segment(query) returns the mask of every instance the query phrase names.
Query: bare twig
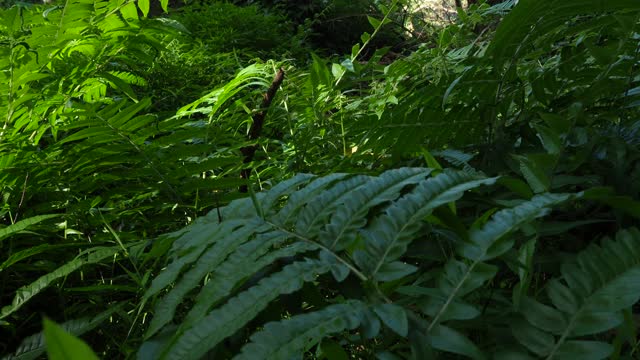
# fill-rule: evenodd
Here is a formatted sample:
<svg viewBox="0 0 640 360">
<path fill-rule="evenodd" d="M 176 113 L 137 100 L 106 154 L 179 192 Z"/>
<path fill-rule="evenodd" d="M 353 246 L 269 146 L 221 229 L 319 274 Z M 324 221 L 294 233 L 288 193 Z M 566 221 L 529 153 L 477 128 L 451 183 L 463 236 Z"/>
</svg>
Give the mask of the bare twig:
<svg viewBox="0 0 640 360">
<path fill-rule="evenodd" d="M 246 138 L 250 141 L 255 141 L 260 137 L 267 112 L 275 96 L 278 89 L 283 81 L 285 73 L 283 68 L 280 68 L 267 92 L 263 96 L 262 103 L 259 110 L 253 116 L 253 122 Z M 244 157 L 243 163 L 247 164 L 253 161 L 254 156 L 257 149 L 257 144 L 254 144 L 241 148 L 241 151 Z M 248 167 L 241 170 L 241 178 L 247 180 L 248 180 L 252 171 L 252 168 Z M 246 184 L 245 184 L 240 186 L 240 192 L 245 193 L 249 190 Z"/>
</svg>

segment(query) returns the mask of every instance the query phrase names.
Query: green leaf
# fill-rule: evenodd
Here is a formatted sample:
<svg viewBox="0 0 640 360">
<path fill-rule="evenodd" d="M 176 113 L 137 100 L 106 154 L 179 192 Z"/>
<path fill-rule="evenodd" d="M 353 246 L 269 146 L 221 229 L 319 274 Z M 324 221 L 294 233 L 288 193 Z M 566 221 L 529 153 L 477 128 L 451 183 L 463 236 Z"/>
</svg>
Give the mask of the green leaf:
<svg viewBox="0 0 640 360">
<path fill-rule="evenodd" d="M 554 358 L 563 359 L 597 360 L 608 358 L 613 351 L 613 346 L 607 343 L 596 341 L 569 341 L 562 344 L 554 355 Z"/>
<path fill-rule="evenodd" d="M 484 359 L 486 358 L 480 349 L 471 341 L 465 336 L 459 332 L 449 327 L 438 324 L 431 329 L 427 337 L 427 341 L 436 349 L 470 357 L 474 359 Z"/>
<path fill-rule="evenodd" d="M 168 11 L 168 4 L 169 0 L 160 0 L 161 2 L 161 6 L 164 12 L 167 13 Z"/>
<path fill-rule="evenodd" d="M 408 320 L 407 315 L 404 309 L 400 306 L 393 304 L 382 304 L 374 307 L 373 310 L 387 327 L 391 329 L 399 335 L 403 337 L 406 337 L 408 333 Z"/>
<path fill-rule="evenodd" d="M 531 154 L 527 156 L 513 155 L 520 163 L 520 171 L 530 186 L 534 193 L 540 193 L 548 191 L 551 185 L 550 179 L 546 170 L 548 166 L 547 164 L 543 164 L 541 160 Z"/>
<path fill-rule="evenodd" d="M 387 207 L 383 213 L 372 220 L 370 225 L 361 233 L 365 241 L 365 250 L 354 253 L 354 260 L 366 273 L 375 276 L 384 263 L 395 261 L 404 254 L 409 243 L 415 238 L 415 234 L 420 231 L 422 219 L 438 207 L 457 200 L 463 196 L 465 191 L 484 185 L 492 185 L 498 178 L 486 178 L 462 172 L 448 170 L 438 175 L 421 182 L 409 193 Z"/>
<path fill-rule="evenodd" d="M 34 246 L 14 253 L 0 265 L 0 272 L 16 263 L 35 255 L 45 252 L 49 250 L 65 246 L 66 245 L 56 245 L 43 244 Z"/>
<path fill-rule="evenodd" d="M 349 356 L 340 344 L 335 341 L 326 339 L 322 341 L 320 347 L 321 353 L 320 360 L 324 359 L 331 360 L 349 360 Z"/>
<path fill-rule="evenodd" d="M 331 70 L 334 78 L 334 79 L 338 79 L 342 77 L 346 71 L 346 68 L 340 64 L 334 63 L 333 62 Z"/>
<path fill-rule="evenodd" d="M 443 96 L 442 103 L 442 109 L 444 110 L 448 100 L 450 96 L 454 89 L 457 85 L 463 78 L 467 70 L 471 69 L 471 67 L 467 67 L 460 76 L 453 80 L 446 90 Z"/>
<path fill-rule="evenodd" d="M 73 260 L 58 268 L 52 272 L 44 275 L 35 281 L 18 289 L 11 305 L 4 306 L 0 313 L 0 320 L 11 314 L 21 307 L 29 300 L 40 292 L 56 280 L 66 276 L 83 266 L 83 265 L 96 263 L 113 256 L 121 250 L 117 247 L 96 247 L 83 252 Z"/>
<path fill-rule="evenodd" d="M 525 310 L 524 314 L 528 322 L 543 330 L 557 334 L 561 334 L 568 324 L 562 313 L 553 308 L 540 303 L 526 296 L 522 298 L 522 306 Z"/>
<path fill-rule="evenodd" d="M 532 124 L 536 131 L 537 131 L 537 135 L 540 139 L 547 153 L 555 155 L 559 154 L 562 150 L 562 144 L 559 136 L 552 128 L 537 124 Z"/>
<path fill-rule="evenodd" d="M 268 359 L 289 359 L 299 357 L 324 338 L 329 335 L 356 328 L 360 322 L 361 314 L 365 309 L 365 304 L 355 301 L 351 301 L 344 304 L 331 305 L 321 310 L 307 314 L 298 315 L 286 320 L 265 324 L 264 329 L 251 336 L 251 341 L 242 348 L 242 353 L 233 359 L 237 360 Z M 344 353 L 341 348 L 336 352 L 339 354 Z M 335 358 L 326 355 L 330 360 Z"/>
<path fill-rule="evenodd" d="M 97 356 L 85 342 L 68 333 L 57 324 L 45 317 L 43 321 L 44 330 L 44 334 L 47 346 L 47 353 L 50 360 L 99 360 Z"/>
<path fill-rule="evenodd" d="M 104 78 L 111 83 L 112 87 L 121 91 L 132 100 L 137 103 L 138 101 L 137 97 L 131 86 L 124 81 L 118 77 L 114 75 L 107 72 L 104 72 L 99 75 Z M 134 6 L 136 5 L 130 4 Z"/>
<path fill-rule="evenodd" d="M 46 220 L 62 216 L 58 214 L 51 214 L 49 215 L 39 215 L 28 218 L 17 222 L 4 228 L 0 228 L 0 242 L 4 239 L 10 236 L 18 233 L 26 229 L 31 226 Z"/>
<path fill-rule="evenodd" d="M 124 303 L 120 303 L 93 317 L 89 317 L 70 320 L 65 322 L 60 325 L 62 329 L 71 334 L 77 336 L 85 333 L 95 328 L 103 322 L 111 317 L 113 314 L 121 309 Z M 46 345 L 44 337 L 44 331 L 39 333 L 26 337 L 20 344 L 14 353 L 2 359 L 19 360 L 32 360 L 36 359 L 46 351 Z"/>
<path fill-rule="evenodd" d="M 340 65 L 348 71 L 353 73 L 355 70 L 354 65 L 351 59 L 346 59 L 342 61 Z"/>
<path fill-rule="evenodd" d="M 552 351 L 555 341 L 554 336 L 536 328 L 523 319 L 519 319 L 510 322 L 512 333 L 517 340 L 531 351 L 540 356 L 546 356 Z"/>
<path fill-rule="evenodd" d="M 151 0 L 138 0 L 138 5 L 143 14 L 144 17 L 146 18 L 148 15 L 150 7 L 150 3 L 148 2 Z"/>
<path fill-rule="evenodd" d="M 351 52 L 351 58 L 354 59 L 356 58 L 359 53 L 359 52 L 361 48 L 359 43 L 355 43 L 357 44 L 353 45 Z"/>
<path fill-rule="evenodd" d="M 574 316 L 572 332 L 570 332 L 572 336 L 582 336 L 596 334 L 607 331 L 616 327 L 623 323 L 624 319 L 622 312 L 602 312 L 587 312 Z"/>
<path fill-rule="evenodd" d="M 479 262 L 471 266 L 464 262 L 452 259 L 445 264 L 443 275 L 438 279 L 438 288 L 445 294 L 451 294 L 455 293 L 461 297 L 475 290 L 494 277 L 499 269 L 494 265 Z"/>
<path fill-rule="evenodd" d="M 391 281 L 396 280 L 415 272 L 418 268 L 415 266 L 398 261 L 383 264 L 375 275 L 375 279 L 378 281 Z"/>
<path fill-rule="evenodd" d="M 370 40 L 371 36 L 372 35 L 367 32 L 364 32 L 361 36 L 361 40 L 363 44 L 365 44 Z"/>
<path fill-rule="evenodd" d="M 311 68 L 311 71 L 309 75 L 311 83 L 314 89 L 317 89 L 321 85 L 328 87 L 330 87 L 332 83 L 331 79 L 331 75 L 325 63 L 326 62 L 314 53 L 311 53 L 313 61 Z"/>
<path fill-rule="evenodd" d="M 367 16 L 367 18 L 369 22 L 372 26 L 375 30 L 376 29 L 381 26 L 382 22 L 379 20 L 371 16 Z"/>
<path fill-rule="evenodd" d="M 488 260 L 500 255 L 509 249 L 501 246 L 497 247 L 495 245 L 508 234 L 516 230 L 522 225 L 545 215 L 549 212 L 549 208 L 560 204 L 574 197 L 576 195 L 568 194 L 544 194 L 536 196 L 529 201 L 523 203 L 513 208 L 501 210 L 493 215 L 490 221 L 485 224 L 482 228 L 473 228 L 469 234 L 470 242 L 458 245 L 458 253 L 470 260 Z"/>
<path fill-rule="evenodd" d="M 120 11 L 122 15 L 125 20 L 134 22 L 138 20 L 138 15 L 137 8 L 133 2 L 129 2 L 120 7 Z"/>
<path fill-rule="evenodd" d="M 222 306 L 215 309 L 186 329 L 181 334 L 166 351 L 165 359 L 199 358 L 227 337 L 232 335 L 250 321 L 272 301 L 281 294 L 287 294 L 299 290 L 305 282 L 315 280 L 318 275 L 330 271 L 326 265 L 315 261 L 307 260 L 303 262 L 296 262 L 285 267 L 281 271 L 261 280 L 258 284 L 230 299 Z"/>
<path fill-rule="evenodd" d="M 546 290 L 548 295 L 552 302 L 554 306 L 563 311 L 567 313 L 574 313 L 578 311 L 579 305 L 579 301 L 569 288 L 562 284 L 559 280 L 555 279 L 551 279 L 547 284 Z"/>
</svg>

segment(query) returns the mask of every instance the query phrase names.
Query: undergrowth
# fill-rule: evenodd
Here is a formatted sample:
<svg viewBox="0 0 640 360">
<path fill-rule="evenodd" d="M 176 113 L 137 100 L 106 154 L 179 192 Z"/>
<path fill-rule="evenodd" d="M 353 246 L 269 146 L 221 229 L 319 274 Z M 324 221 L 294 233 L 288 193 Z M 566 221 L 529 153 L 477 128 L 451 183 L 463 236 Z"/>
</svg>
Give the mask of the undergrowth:
<svg viewBox="0 0 640 360">
<path fill-rule="evenodd" d="M 639 26 L 640 4 L 626 0 L 507 1 L 491 6 L 482 2 L 458 9 L 457 20 L 441 27 L 416 19 L 413 3 L 402 0 L 358 3 L 353 23 L 325 23 L 344 2 L 328 2 L 319 16 L 310 17 L 279 1 L 241 7 L 221 2 L 186 4 L 175 12 L 149 18 L 150 1 L 67 0 L 44 6 L 21 3 L 0 10 L 0 302 L 0 351 L 9 359 L 57 358 L 67 350 L 81 357 L 160 359 L 236 358 L 243 359 L 386 359 L 469 358 L 626 359 L 638 357 L 638 300 L 640 296 L 640 213 Z M 350 44 L 314 44 L 323 31 L 343 31 Z"/>
</svg>

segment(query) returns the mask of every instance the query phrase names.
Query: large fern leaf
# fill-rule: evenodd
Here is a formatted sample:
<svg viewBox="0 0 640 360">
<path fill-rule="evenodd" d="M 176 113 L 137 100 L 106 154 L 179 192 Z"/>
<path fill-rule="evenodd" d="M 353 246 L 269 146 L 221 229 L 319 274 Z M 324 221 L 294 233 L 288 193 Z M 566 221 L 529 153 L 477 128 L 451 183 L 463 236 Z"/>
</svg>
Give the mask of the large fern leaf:
<svg viewBox="0 0 640 360">
<path fill-rule="evenodd" d="M 177 234 L 170 255 L 172 262 L 154 280 L 145 297 L 149 299 L 162 292 L 167 292 L 156 301 L 155 314 L 147 333 L 150 343 L 161 343 L 164 350 L 152 355 L 144 350 L 141 356 L 168 358 L 197 358 L 240 329 L 279 296 L 300 289 L 304 282 L 313 281 L 318 274 L 331 271 L 339 282 L 352 272 L 364 281 L 371 275 L 376 281 L 385 280 L 389 273 L 400 274 L 398 258 L 406 251 L 406 245 L 414 238 L 422 220 L 434 209 L 458 199 L 467 191 L 481 185 L 493 184 L 495 180 L 468 173 L 448 170 L 432 178 L 427 178 L 432 170 L 404 168 L 385 172 L 377 177 L 372 176 L 337 174 L 316 178 L 309 175 L 299 175 L 249 199 L 236 200 L 221 210 L 221 223 L 216 211 L 198 220 L 185 231 Z M 290 322 L 304 333 L 290 332 L 292 344 L 286 345 L 281 339 L 264 348 L 264 356 L 285 357 L 308 348 L 329 333 L 358 326 L 352 315 L 346 316 L 345 310 L 355 304 L 327 308 L 318 313 L 303 315 Z M 384 231 L 389 237 L 382 252 L 369 251 L 366 260 L 352 264 L 343 250 L 360 234 Z M 406 335 L 406 317 L 401 307 L 389 304 L 379 308 L 395 310 L 376 312 L 392 329 Z M 176 316 L 178 308 L 188 303 L 188 294 L 204 282 L 195 300 L 175 332 L 167 338 L 159 334 Z M 270 275 L 268 271 L 263 274 L 264 278 L 241 292 L 236 292 L 246 280 L 268 269 L 276 260 L 286 258 L 293 263 Z M 295 260 L 301 253 L 310 256 L 320 248 L 319 256 L 302 261 Z M 255 336 L 256 343 L 270 342 L 268 334 Z M 365 250 L 376 245 L 365 235 Z M 245 354 L 251 354 L 256 347 L 251 344 Z M 397 320 L 402 318 L 405 324 L 399 327 Z M 361 269 L 368 269 L 366 276 Z"/>
<path fill-rule="evenodd" d="M 85 265 L 97 263 L 105 259 L 113 256 L 121 250 L 117 247 L 95 247 L 85 251 L 79 255 L 74 259 L 53 271 L 39 278 L 35 281 L 18 289 L 11 305 L 4 306 L 0 312 L 0 319 L 4 318 L 11 314 L 23 306 L 26 302 L 39 293 L 45 288 L 55 281 L 68 275 Z"/>
<path fill-rule="evenodd" d="M 254 334 L 251 338 L 251 342 L 242 348 L 242 353 L 235 357 L 236 360 L 266 359 L 290 359 L 292 354 L 301 354 L 308 350 L 326 336 L 345 330 L 351 330 L 359 326 L 367 307 L 364 303 L 357 301 L 351 301 L 346 303 L 329 306 L 319 311 L 294 317 L 278 322 L 266 324 L 263 330 Z"/>
<path fill-rule="evenodd" d="M 388 207 L 384 213 L 374 219 L 370 225 L 362 231 L 365 245 L 365 251 L 355 253 L 355 261 L 364 270 L 366 274 L 379 280 L 394 280 L 407 274 L 397 268 L 403 265 L 391 263 L 405 253 L 406 247 L 420 229 L 420 221 L 437 207 L 459 199 L 466 191 L 482 185 L 494 184 L 497 178 L 479 178 L 462 172 L 446 171 L 436 176 L 421 182 L 410 192 Z"/>
<path fill-rule="evenodd" d="M 624 318 L 622 310 L 630 308 L 640 299 L 640 231 L 634 228 L 617 232 L 615 240 L 605 238 L 600 245 L 593 244 L 576 256 L 575 260 L 564 264 L 561 271 L 563 277 L 550 280 L 546 289 L 551 306 L 531 298 L 525 298 L 520 309 L 524 319 L 513 323 L 512 328 L 514 337 L 529 350 L 537 355 L 552 359 L 573 358 L 600 359 L 608 357 L 614 349 L 609 343 L 594 340 L 592 336 L 609 330 L 621 324 Z"/>
<path fill-rule="evenodd" d="M 505 209 L 498 212 L 485 224 L 481 227 L 472 229 L 469 235 L 469 241 L 459 245 L 457 251 L 461 255 L 470 261 L 464 262 L 454 259 L 448 261 L 438 282 L 438 288 L 433 292 L 434 296 L 425 308 L 426 313 L 433 317 L 428 328 L 432 329 L 444 319 L 458 317 L 451 314 L 452 309 L 455 305 L 459 308 L 465 304 L 459 302 L 460 298 L 481 286 L 493 277 L 497 271 L 497 266 L 485 263 L 485 262 L 502 254 L 512 247 L 514 240 L 506 235 L 516 230 L 522 225 L 548 213 L 549 209 L 572 198 L 572 194 L 543 194 L 535 197 L 513 208 Z M 472 314 L 478 312 L 470 310 Z"/>
<path fill-rule="evenodd" d="M 166 359 L 198 359 L 225 338 L 233 334 L 251 320 L 273 300 L 282 294 L 288 294 L 301 288 L 304 282 L 313 281 L 319 274 L 329 271 L 329 265 L 316 261 L 308 260 L 304 262 L 297 262 L 287 266 L 280 272 L 262 280 L 256 285 L 232 298 L 224 305 L 209 313 L 206 317 L 202 318 L 181 334 L 168 350 L 165 356 Z"/>
</svg>

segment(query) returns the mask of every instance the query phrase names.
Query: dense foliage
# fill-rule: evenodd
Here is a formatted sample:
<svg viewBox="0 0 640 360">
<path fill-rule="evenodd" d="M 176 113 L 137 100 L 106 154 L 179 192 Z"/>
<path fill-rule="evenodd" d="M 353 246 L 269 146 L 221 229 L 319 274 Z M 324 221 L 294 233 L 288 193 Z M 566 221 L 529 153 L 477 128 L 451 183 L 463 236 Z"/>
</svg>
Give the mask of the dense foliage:
<svg viewBox="0 0 640 360">
<path fill-rule="evenodd" d="M 623 0 L 469 2 L 450 23 L 432 23 L 415 1 L 227 1 L 67 0 L 43 6 L 20 2 L 0 9 L 0 324 L 0 351 L 7 359 L 66 358 L 196 359 L 200 358 L 279 359 L 399 359 L 464 358 L 631 359 L 639 355 L 640 219 L 640 3 Z"/>
</svg>

